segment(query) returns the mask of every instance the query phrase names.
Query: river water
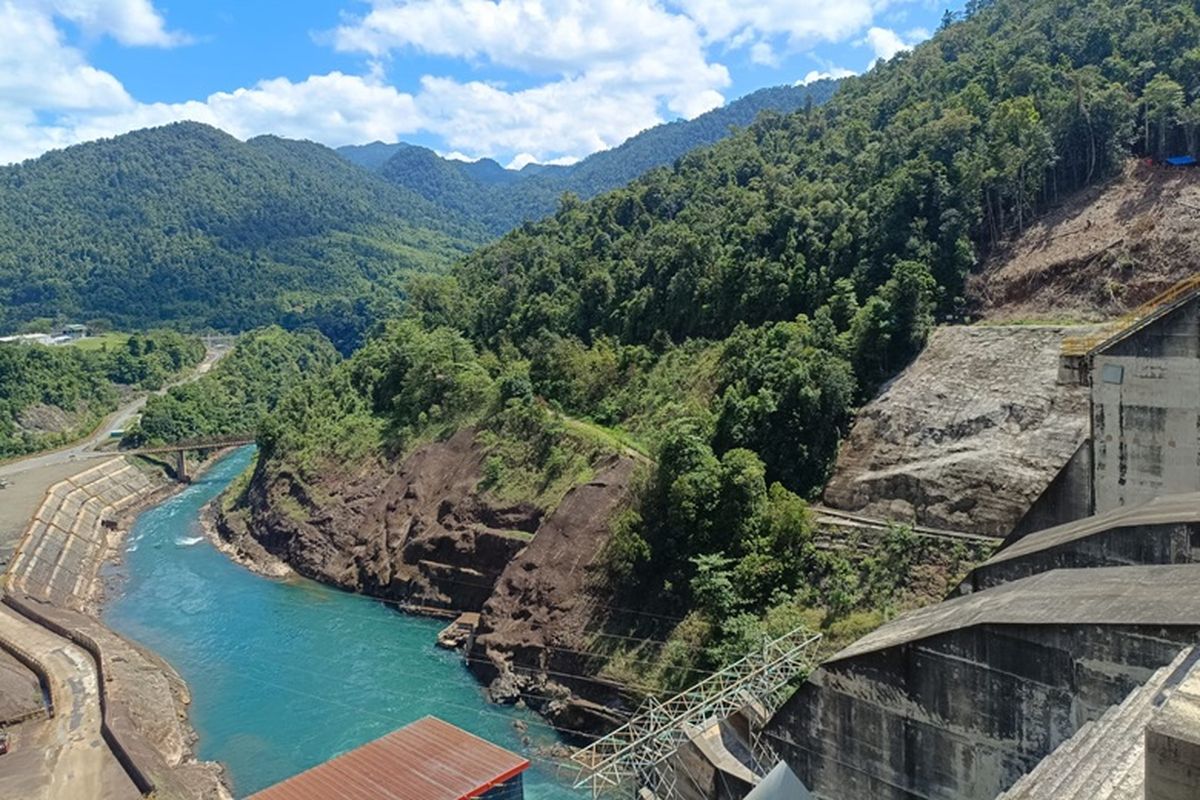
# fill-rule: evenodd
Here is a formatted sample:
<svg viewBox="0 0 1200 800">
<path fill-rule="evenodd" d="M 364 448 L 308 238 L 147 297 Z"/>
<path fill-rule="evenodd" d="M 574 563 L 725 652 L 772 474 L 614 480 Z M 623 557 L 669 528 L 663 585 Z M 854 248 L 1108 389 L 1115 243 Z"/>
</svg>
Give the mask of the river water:
<svg viewBox="0 0 1200 800">
<path fill-rule="evenodd" d="M 126 540 L 124 563 L 114 571 L 115 586 L 103 618 L 112 628 L 162 654 L 187 681 L 194 697 L 189 716 L 199 735 L 198 757 L 226 764 L 237 796 L 242 797 L 424 716 L 433 714 L 506 748 L 535 758 L 537 749 L 555 741 L 553 732 L 531 713 L 489 704 L 457 654 L 434 647 L 442 622 L 399 614 L 375 601 L 300 579 L 274 580 L 261 577 L 234 563 L 209 543 L 200 530 L 199 510 L 248 466 L 253 448 L 244 448 L 224 458 L 187 489 L 140 515 Z M 566 800 L 580 797 L 557 779 L 548 763 L 536 758 L 526 777 L 526 800 Z M 516 729 L 517 720 L 528 726 L 524 734 Z"/>
</svg>

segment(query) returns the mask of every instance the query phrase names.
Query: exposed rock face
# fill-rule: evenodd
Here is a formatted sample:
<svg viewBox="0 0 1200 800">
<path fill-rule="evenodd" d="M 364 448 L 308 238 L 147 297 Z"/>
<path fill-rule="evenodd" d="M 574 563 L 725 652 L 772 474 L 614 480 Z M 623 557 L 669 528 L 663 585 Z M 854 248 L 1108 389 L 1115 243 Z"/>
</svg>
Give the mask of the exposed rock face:
<svg viewBox="0 0 1200 800">
<path fill-rule="evenodd" d="M 1007 533 L 1055 477 L 1087 436 L 1087 388 L 1056 384 L 1060 343 L 1070 328 L 1034 326 L 940 327 L 916 360 L 862 409 L 841 449 L 823 500 L 836 508 L 939 527 L 999 535 Z"/>
<path fill-rule="evenodd" d="M 478 611 L 504 567 L 521 550 L 542 519 L 542 511 L 534 506 L 492 507 L 477 492 L 483 455 L 472 429 L 463 429 L 447 441 L 425 445 L 398 465 L 375 461 L 351 474 L 327 474 L 318 485 L 306 486 L 287 471 L 256 475 L 249 491 L 249 526 L 226 514 L 218 524 L 221 535 L 249 555 L 258 544 L 303 575 L 349 590 L 380 597 L 402 599 L 419 605 Z"/>
<path fill-rule="evenodd" d="M 549 516 L 532 505 L 492 506 L 478 489 L 484 453 L 474 430 L 464 429 L 448 440 L 424 446 L 396 466 L 376 462 L 350 475 L 328 475 L 319 486 L 304 486 L 291 474 L 259 471 L 248 490 L 249 509 L 219 516 L 217 530 L 242 559 L 265 564 L 280 558 L 302 575 L 372 596 L 402 599 L 421 606 L 483 612 L 469 656 L 475 673 L 488 684 L 492 698 L 503 703 L 524 700 L 563 727 L 587 731 L 610 727 L 615 720 L 602 703 L 619 703 L 616 687 L 569 676 L 586 674 L 583 636 L 597 609 L 584 595 L 593 576 L 589 570 L 609 539 L 611 519 L 628 504 L 635 460 L 614 455 L 597 465 L 595 479 L 570 490 Z"/>
<path fill-rule="evenodd" d="M 629 485 L 636 463 L 630 458 L 613 456 L 589 483 L 573 488 L 541 526 L 532 543 L 503 572 L 491 598 L 485 604 L 471 654 L 473 671 L 490 685 L 490 695 L 499 702 L 524 699 L 564 729 L 589 730 L 610 726 L 615 720 L 604 706 L 619 703 L 618 692 L 600 681 L 574 677 L 588 674 L 586 630 L 600 612 L 586 594 L 593 577 L 590 570 L 609 539 L 611 518 L 629 502 Z"/>
</svg>

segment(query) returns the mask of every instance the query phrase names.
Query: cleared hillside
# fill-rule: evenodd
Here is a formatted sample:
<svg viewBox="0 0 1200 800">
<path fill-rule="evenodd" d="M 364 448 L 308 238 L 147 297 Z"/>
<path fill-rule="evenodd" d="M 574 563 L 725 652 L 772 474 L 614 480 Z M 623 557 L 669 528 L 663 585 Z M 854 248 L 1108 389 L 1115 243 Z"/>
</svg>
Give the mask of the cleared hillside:
<svg viewBox="0 0 1200 800">
<path fill-rule="evenodd" d="M 986 319 L 1094 320 L 1117 316 L 1195 272 L 1200 261 L 1200 171 L 1173 169 L 1131 160 L 1124 172 L 1105 184 L 1084 191 L 1042 217 L 1010 243 L 991 254 L 980 273 L 970 280 L 968 290 L 977 310 Z"/>
<path fill-rule="evenodd" d="M 956 326 L 937 329 L 919 357 L 861 410 L 841 448 L 823 499 L 831 506 L 874 516 L 984 534 L 1006 535 L 1069 460 L 1087 435 L 1087 388 L 1057 384 L 1058 355 L 1063 337 L 1073 329 L 1053 326 Z"/>
</svg>

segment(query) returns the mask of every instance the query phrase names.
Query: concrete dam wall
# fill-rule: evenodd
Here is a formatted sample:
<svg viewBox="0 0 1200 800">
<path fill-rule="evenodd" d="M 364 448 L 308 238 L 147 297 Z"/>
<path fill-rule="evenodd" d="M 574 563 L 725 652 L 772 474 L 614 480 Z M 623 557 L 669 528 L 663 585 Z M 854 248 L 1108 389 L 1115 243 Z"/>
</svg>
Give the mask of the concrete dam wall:
<svg viewBox="0 0 1200 800">
<path fill-rule="evenodd" d="M 992 800 L 1082 727 L 1119 702 L 1200 636 L 1200 599 L 1192 588 L 1200 583 L 1200 565 L 1052 571 L 930 607 L 880 628 L 823 664 L 773 718 L 766 731 L 768 741 L 818 797 L 828 800 Z"/>
</svg>

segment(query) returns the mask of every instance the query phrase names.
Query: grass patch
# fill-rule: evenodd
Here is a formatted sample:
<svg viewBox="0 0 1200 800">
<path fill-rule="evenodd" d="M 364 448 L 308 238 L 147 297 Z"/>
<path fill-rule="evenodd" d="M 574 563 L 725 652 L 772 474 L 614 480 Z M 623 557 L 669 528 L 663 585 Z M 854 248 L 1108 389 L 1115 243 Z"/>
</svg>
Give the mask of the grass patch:
<svg viewBox="0 0 1200 800">
<path fill-rule="evenodd" d="M 562 421 L 566 432 L 585 440 L 589 439 L 602 446 L 615 451 L 632 451 L 645 458 L 651 458 L 647 447 L 624 431 L 607 427 L 588 420 L 563 416 Z"/>
<path fill-rule="evenodd" d="M 114 331 L 69 342 L 67 345 L 85 351 L 99 351 L 116 352 L 125 348 L 131 334 L 123 332 Z"/>
<path fill-rule="evenodd" d="M 248 467 L 231 482 L 221 496 L 221 508 L 226 514 L 242 504 L 251 481 L 255 469 L 257 465 L 257 455 L 256 453 Z"/>
<path fill-rule="evenodd" d="M 565 418 L 531 398 L 510 400 L 503 410 L 487 418 L 476 440 L 486 451 L 479 488 L 501 504 L 529 502 L 550 513 L 570 489 L 594 478 L 594 466 L 601 458 L 627 449 L 613 436 L 596 427 Z"/>
</svg>

